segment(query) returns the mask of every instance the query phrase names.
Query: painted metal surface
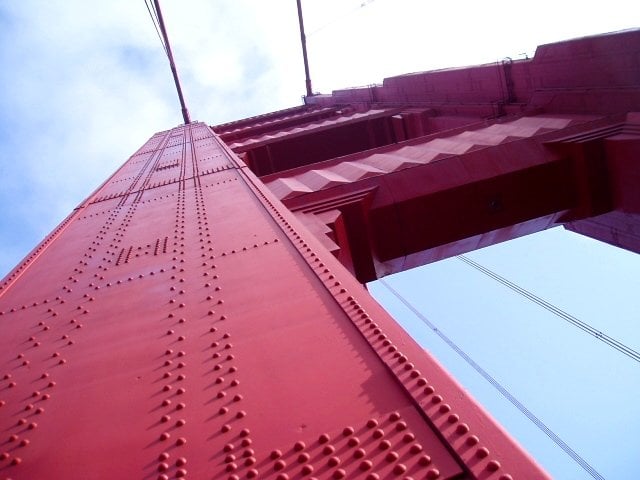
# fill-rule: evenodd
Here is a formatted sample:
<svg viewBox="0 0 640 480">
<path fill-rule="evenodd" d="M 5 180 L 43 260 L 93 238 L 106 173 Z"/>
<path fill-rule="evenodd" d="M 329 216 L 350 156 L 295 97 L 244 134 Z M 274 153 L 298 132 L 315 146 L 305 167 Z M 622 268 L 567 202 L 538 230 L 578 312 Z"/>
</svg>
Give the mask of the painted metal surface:
<svg viewBox="0 0 640 480">
<path fill-rule="evenodd" d="M 365 290 L 203 123 L 194 123 L 157 134 L 138 151 L 0 286 L 0 349 L 0 477 L 16 479 L 47 478 L 279 478 L 545 478 L 545 474 L 375 302 Z"/>
<path fill-rule="evenodd" d="M 638 197 L 638 116 L 626 112 L 640 109 L 638 32 L 542 47 L 533 62 L 508 62 L 489 67 L 396 77 L 380 87 L 336 92 L 331 96 L 313 96 L 314 106 L 299 107 L 215 127 L 231 143 L 251 147 L 241 153 L 259 176 L 299 166 L 308 170 L 278 174 L 286 180 L 272 192 L 206 124 L 194 123 L 157 133 L 0 283 L 0 479 L 207 478 L 215 479 L 466 478 L 501 480 L 548 478 L 545 474 L 436 362 L 387 315 L 347 269 L 372 259 L 370 241 L 386 239 L 365 223 L 363 213 L 383 199 L 401 210 L 407 226 L 413 220 L 418 231 L 397 236 L 406 245 L 435 233 L 440 241 L 457 228 L 489 221 L 481 215 L 464 220 L 450 215 L 425 234 L 419 221 L 427 204 L 413 201 L 444 187 L 458 194 L 470 186 L 480 197 L 497 186 L 525 201 L 518 206 L 536 222 L 554 222 L 550 216 L 572 212 L 572 226 L 632 246 L 637 240 Z M 399 226 L 381 216 L 376 229 L 390 233 Z M 523 224 L 507 214 L 501 228 L 519 230 Z M 577 179 L 570 196 L 561 188 L 569 177 Z M 552 180 L 554 191 L 526 190 Z M 381 181 L 383 195 L 372 196 L 371 184 Z M 479 243 L 491 243 L 503 237 L 490 233 Z M 299 208 L 292 203 L 321 196 Z M 500 210 L 489 194 L 487 207 Z M 444 207 L 460 204 L 450 195 Z M 435 175 L 432 167 L 450 168 Z M 325 161 L 309 170 L 305 164 Z"/>
<path fill-rule="evenodd" d="M 546 114 L 513 118 L 479 124 L 459 132 L 446 131 L 262 177 L 267 186 L 292 210 L 308 217 L 334 210 L 350 218 L 346 223 L 346 241 L 336 244 L 339 249 L 349 252 L 353 272 L 363 282 L 559 225 L 569 224 L 609 212 L 614 207 L 610 199 L 615 194 L 610 187 L 612 178 L 633 178 L 633 150 L 638 150 L 638 137 L 631 133 L 624 136 L 626 175 L 613 171 L 614 152 L 587 160 L 580 138 L 604 137 L 609 144 L 618 144 L 616 132 L 633 130 L 625 116 L 550 115 Z M 640 243 L 631 239 L 624 246 L 640 252 Z M 630 209 L 637 209 L 632 200 L 626 199 L 620 202 Z M 587 152 L 601 152 L 597 143 L 588 147 Z M 327 225 L 327 233 L 335 236 L 335 227 Z"/>
<path fill-rule="evenodd" d="M 640 252 L 637 157 L 640 153 L 637 112 L 640 108 L 640 29 L 540 46 L 533 59 L 410 74 L 385 79 L 382 85 L 334 91 L 331 95 L 317 95 L 309 99 L 310 108 L 332 107 L 351 112 L 317 122 L 300 122 L 278 131 L 251 133 L 250 123 L 243 124 L 243 138 L 230 144 L 272 190 L 335 253 L 362 282 L 559 225 L 634 252 Z M 369 120 L 351 123 L 351 131 L 338 127 L 348 118 Z"/>
</svg>

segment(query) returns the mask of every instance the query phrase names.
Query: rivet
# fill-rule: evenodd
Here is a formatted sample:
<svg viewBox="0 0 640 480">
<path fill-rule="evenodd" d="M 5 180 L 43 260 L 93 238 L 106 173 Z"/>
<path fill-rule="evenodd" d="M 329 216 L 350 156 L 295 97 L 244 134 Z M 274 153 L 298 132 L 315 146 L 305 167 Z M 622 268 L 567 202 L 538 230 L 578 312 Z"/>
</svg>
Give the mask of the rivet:
<svg viewBox="0 0 640 480">
<path fill-rule="evenodd" d="M 348 444 L 350 447 L 354 447 L 360 444 L 360 442 L 359 438 L 354 436 L 349 439 Z"/>
<path fill-rule="evenodd" d="M 399 458 L 399 454 L 397 452 L 393 451 L 392 451 L 388 453 L 385 458 L 387 462 L 392 463 L 390 462 L 394 462 Z"/>
<path fill-rule="evenodd" d="M 501 465 L 499 461 L 495 460 L 492 460 L 488 462 L 487 467 L 486 465 L 487 470 L 494 472 L 500 469 Z"/>
<path fill-rule="evenodd" d="M 395 425 L 395 429 L 398 431 L 402 431 L 406 429 L 407 427 L 407 426 L 406 422 L 399 422 Z"/>
<path fill-rule="evenodd" d="M 286 466 L 286 462 L 282 460 L 279 460 L 275 462 L 274 466 L 274 470 L 276 470 L 276 471 L 284 469 Z"/>
<path fill-rule="evenodd" d="M 310 456 L 307 452 L 300 454 L 297 459 L 298 463 L 304 463 L 309 461 L 310 457 Z"/>
<path fill-rule="evenodd" d="M 187 462 L 186 458 L 182 457 L 181 457 L 176 460 L 176 466 L 180 467 L 185 465 Z"/>
<path fill-rule="evenodd" d="M 327 462 L 330 467 L 334 467 L 340 464 L 340 460 L 339 457 L 334 456 L 329 458 L 328 462 Z"/>
<path fill-rule="evenodd" d="M 344 436 L 348 436 L 353 434 L 355 430 L 354 429 L 353 427 L 345 427 L 342 432 Z"/>
<path fill-rule="evenodd" d="M 387 440 L 382 440 L 379 445 L 379 449 L 384 450 L 385 450 L 391 447 L 391 443 Z"/>
<path fill-rule="evenodd" d="M 333 473 L 333 478 L 343 478 L 347 476 L 347 472 L 346 472 L 341 468 L 340 468 L 334 472 Z"/>
<path fill-rule="evenodd" d="M 306 446 L 305 442 L 299 441 L 294 444 L 294 449 L 295 451 L 299 451 L 303 450 Z"/>
<path fill-rule="evenodd" d="M 378 425 L 378 421 L 375 419 L 370 419 L 369 421 L 368 419 L 367 426 L 369 428 L 374 428 Z"/>
<path fill-rule="evenodd" d="M 429 465 L 431 462 L 431 457 L 428 455 L 422 455 L 419 460 L 419 464 L 423 466 Z"/>
<path fill-rule="evenodd" d="M 302 469 L 303 476 L 304 475 L 308 475 L 312 473 L 313 473 L 314 469 L 312 465 L 306 464 Z"/>
<path fill-rule="evenodd" d="M 326 445 L 323 449 L 323 454 L 328 455 L 333 454 L 335 451 L 335 447 L 331 445 Z"/>
<path fill-rule="evenodd" d="M 384 436 L 384 430 L 380 429 L 376 429 L 373 433 L 373 437 L 376 439 L 378 439 Z"/>
<path fill-rule="evenodd" d="M 398 475 L 402 474 L 402 473 L 406 472 L 407 468 L 406 465 L 402 464 L 397 464 L 392 471 Z"/>
<path fill-rule="evenodd" d="M 484 458 L 488 456 L 490 452 L 489 451 L 486 447 L 480 447 L 476 452 L 476 457 L 480 458 Z"/>
<path fill-rule="evenodd" d="M 270 458 L 273 460 L 280 458 L 282 455 L 282 454 L 281 450 L 273 450 L 270 454 Z"/>
<path fill-rule="evenodd" d="M 319 440 L 318 438 L 319 443 L 323 444 L 328 442 L 330 439 L 329 435 L 325 433 L 321 435 L 320 434 Z"/>
<path fill-rule="evenodd" d="M 456 427 L 456 433 L 461 435 L 467 433 L 469 430 L 469 426 L 463 422 Z"/>
<path fill-rule="evenodd" d="M 243 452 L 243 456 L 246 457 L 254 457 L 255 453 L 255 452 L 253 449 L 249 448 Z"/>
<path fill-rule="evenodd" d="M 439 477 L 440 475 L 439 469 L 433 468 L 427 472 L 426 477 L 428 479 L 435 479 Z"/>
<path fill-rule="evenodd" d="M 181 446 L 187 443 L 187 442 L 186 438 L 182 437 L 181 437 L 177 439 L 176 444 L 180 446 Z"/>
</svg>

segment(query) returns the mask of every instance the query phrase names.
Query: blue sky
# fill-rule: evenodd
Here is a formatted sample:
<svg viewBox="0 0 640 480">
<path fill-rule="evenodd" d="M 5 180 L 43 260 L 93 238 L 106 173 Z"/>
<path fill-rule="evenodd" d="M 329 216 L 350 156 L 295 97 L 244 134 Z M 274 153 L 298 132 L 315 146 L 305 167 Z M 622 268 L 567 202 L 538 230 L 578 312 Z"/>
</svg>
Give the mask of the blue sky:
<svg viewBox="0 0 640 480">
<path fill-rule="evenodd" d="M 640 365 L 459 260 L 453 258 L 384 279 L 446 335 L 604 477 L 610 479 L 640 479 L 639 445 L 634 434 L 640 426 L 637 401 L 640 391 Z M 637 294 L 640 289 L 640 260 L 637 255 L 561 229 L 557 228 L 470 253 L 468 257 L 614 338 L 622 341 L 636 350 L 640 350 L 639 305 Z M 556 478 L 587 479 L 592 478 L 514 407 L 381 285 L 370 284 L 370 291 L 420 343 L 437 357 L 456 377 Z"/>
<path fill-rule="evenodd" d="M 142 1 L 26 0 L 0 3 L 0 171 L 0 274 L 6 273 L 153 133 L 181 123 L 181 118 L 167 64 Z M 637 364 L 527 302 L 454 258 L 393 278 L 388 281 L 499 380 L 607 478 L 640 478 L 640 453 L 635 434 L 640 416 L 634 403 L 640 386 Z M 305 0 L 304 4 L 314 91 L 375 83 L 390 75 L 532 55 L 537 45 L 574 37 L 634 27 L 629 1 L 589 2 L 513 2 L 497 1 L 426 2 L 419 0 Z M 294 1 L 222 0 L 166 0 L 162 3 L 192 118 L 213 124 L 299 104 L 304 84 Z M 504 276 L 638 349 L 638 257 L 558 229 L 470 254 L 475 259 Z M 529 427 L 480 380 L 454 357 L 411 314 L 392 301 L 387 307 L 423 345 L 433 351 L 557 478 L 590 478 L 572 466 L 561 452 Z M 384 293 L 375 285 L 370 288 L 387 305 Z"/>
</svg>

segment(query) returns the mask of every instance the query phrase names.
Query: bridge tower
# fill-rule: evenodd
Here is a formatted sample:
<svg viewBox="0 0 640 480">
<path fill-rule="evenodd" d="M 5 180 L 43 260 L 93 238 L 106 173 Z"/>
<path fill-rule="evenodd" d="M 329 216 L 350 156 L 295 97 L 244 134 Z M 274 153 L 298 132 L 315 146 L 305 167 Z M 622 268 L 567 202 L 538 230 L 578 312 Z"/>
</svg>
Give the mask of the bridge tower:
<svg viewBox="0 0 640 480">
<path fill-rule="evenodd" d="M 342 479 L 547 479 L 547 475 L 429 354 L 419 347 L 370 296 L 362 283 L 399 271 L 558 225 L 634 251 L 640 251 L 640 113 L 640 30 L 540 46 L 533 59 L 387 78 L 382 85 L 308 96 L 302 106 L 211 127 L 197 121 L 155 134 L 26 257 L 0 285 L 0 478 L 47 478 Z"/>
</svg>

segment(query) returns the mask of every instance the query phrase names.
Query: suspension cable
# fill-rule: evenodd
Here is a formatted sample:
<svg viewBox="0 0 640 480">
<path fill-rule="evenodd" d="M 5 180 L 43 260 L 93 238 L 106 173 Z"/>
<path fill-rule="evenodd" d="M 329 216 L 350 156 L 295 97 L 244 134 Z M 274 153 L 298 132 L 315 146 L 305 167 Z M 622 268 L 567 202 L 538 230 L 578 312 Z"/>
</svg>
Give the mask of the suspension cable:
<svg viewBox="0 0 640 480">
<path fill-rule="evenodd" d="M 577 318 L 512 282 L 478 263 L 463 255 L 458 255 L 457 258 L 486 275 L 540 306 L 574 326 L 585 332 L 635 361 L 640 363 L 640 352 L 637 351 Z"/>
<path fill-rule="evenodd" d="M 603 476 L 567 444 L 541 420 L 529 410 L 503 386 L 449 338 L 434 324 L 398 292 L 393 288 L 384 280 L 380 278 L 379 282 L 386 288 L 418 318 L 451 348 L 470 366 L 495 388 L 499 393 L 513 405 L 535 425 L 593 478 L 599 480 L 605 480 Z"/>
<path fill-rule="evenodd" d="M 144 0 L 146 8 L 149 13 L 150 17 L 155 29 L 163 49 L 168 57 L 167 48 L 162 38 L 158 25 L 157 14 L 154 5 L 149 3 L 150 0 Z"/>
</svg>

